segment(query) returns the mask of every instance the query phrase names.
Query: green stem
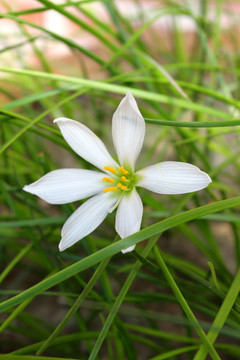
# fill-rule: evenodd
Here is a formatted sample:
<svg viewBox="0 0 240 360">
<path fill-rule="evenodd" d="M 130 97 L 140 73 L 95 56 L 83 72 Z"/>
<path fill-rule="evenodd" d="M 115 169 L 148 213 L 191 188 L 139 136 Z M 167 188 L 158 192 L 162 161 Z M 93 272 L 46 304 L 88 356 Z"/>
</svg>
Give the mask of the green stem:
<svg viewBox="0 0 240 360">
<path fill-rule="evenodd" d="M 116 315 L 126 295 L 142 264 L 140 261 L 137 261 L 131 271 L 120 292 L 114 303 L 110 312 L 101 331 L 92 351 L 88 359 L 89 360 L 95 360 L 103 342 Z M 158 237 L 153 237 L 155 238 L 151 239 L 146 247 L 143 252 L 143 256 L 147 256 L 158 239 Z"/>
<path fill-rule="evenodd" d="M 227 294 L 217 315 L 214 320 L 210 329 L 207 335 L 208 341 L 212 344 L 214 343 L 224 324 L 229 314 L 233 307 L 239 293 L 240 289 L 240 268 L 239 268 L 235 278 L 233 281 L 231 286 Z M 208 353 L 208 349 L 203 344 L 200 348 L 195 357 L 194 356 L 194 360 L 204 360 L 206 357 Z"/>
<path fill-rule="evenodd" d="M 220 358 L 210 341 L 205 333 L 194 315 L 185 299 L 182 294 L 176 283 L 167 267 L 157 246 L 155 246 L 153 250 L 154 250 L 155 255 L 159 265 L 160 266 L 165 277 L 168 283 L 176 297 L 180 305 L 199 336 L 202 341 L 204 345 L 204 349 L 206 347 L 208 351 L 211 355 L 213 360 L 217 359 L 220 360 Z M 203 358 L 199 358 L 199 360 L 202 359 Z"/>
</svg>

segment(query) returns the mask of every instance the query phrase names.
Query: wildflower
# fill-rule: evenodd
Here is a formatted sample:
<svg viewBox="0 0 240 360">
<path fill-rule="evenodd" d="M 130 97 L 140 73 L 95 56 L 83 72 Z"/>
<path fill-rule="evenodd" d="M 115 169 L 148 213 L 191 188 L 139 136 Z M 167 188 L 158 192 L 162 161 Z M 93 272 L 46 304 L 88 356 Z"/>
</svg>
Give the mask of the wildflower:
<svg viewBox="0 0 240 360">
<path fill-rule="evenodd" d="M 182 194 L 204 189 L 211 181 L 210 177 L 195 166 L 187 163 L 166 161 L 135 171 L 135 164 L 142 147 L 145 134 L 145 122 L 131 93 L 129 91 L 122 100 L 113 116 L 112 125 L 112 135 L 119 162 L 115 161 L 108 152 L 102 141 L 86 126 L 76 121 L 65 118 L 59 118 L 53 121 L 58 125 L 65 140 L 76 153 L 102 171 L 97 171 L 82 169 L 63 169 L 52 171 L 33 183 L 24 187 L 24 190 L 36 195 L 51 204 L 63 204 L 91 197 L 76 210 L 65 223 L 62 229 L 62 237 L 59 247 L 60 251 L 65 250 L 95 230 L 110 212 L 117 208 L 115 228 L 120 237 L 124 238 L 140 230 L 143 211 L 142 201 L 135 187 L 142 187 L 159 194 Z M 133 251 L 135 245 L 122 250 L 123 253 Z"/>
</svg>

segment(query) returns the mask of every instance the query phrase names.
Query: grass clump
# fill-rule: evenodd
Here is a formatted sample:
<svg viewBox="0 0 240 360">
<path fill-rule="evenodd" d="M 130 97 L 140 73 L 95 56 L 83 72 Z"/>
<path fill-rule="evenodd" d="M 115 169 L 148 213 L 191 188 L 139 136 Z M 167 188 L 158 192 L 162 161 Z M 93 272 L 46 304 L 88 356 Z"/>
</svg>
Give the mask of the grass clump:
<svg viewBox="0 0 240 360">
<path fill-rule="evenodd" d="M 0 358 L 7 359 L 142 359 L 195 359 L 239 359 L 240 274 L 239 215 L 239 153 L 239 85 L 237 23 L 237 12 L 232 10 L 231 3 L 204 1 L 197 7 L 189 2 L 159 1 L 152 2 L 130 1 L 126 5 L 118 1 L 64 1 L 60 4 L 46 0 L 40 0 L 33 6 L 21 9 L 2 1 L 2 21 L 11 25 L 11 33 L 2 32 L 1 66 L 0 151 L 0 198 L 1 204 L 0 221 L 0 281 L 1 285 Z M 194 164 L 210 174 L 213 182 L 207 189 L 197 193 L 169 196 L 157 195 L 141 190 L 144 207 L 143 230 L 123 240 L 116 238 L 113 214 L 93 233 L 63 253 L 58 252 L 61 228 L 66 219 L 76 208 L 75 204 L 52 206 L 24 192 L 22 188 L 52 170 L 67 167 L 91 169 L 91 166 L 71 151 L 52 121 L 56 117 L 62 116 L 78 120 L 91 128 L 112 149 L 110 125 L 111 117 L 122 96 L 128 89 L 136 97 L 147 126 L 146 140 L 138 166 L 166 160 L 183 161 Z M 134 252 L 122 256 L 120 249 L 124 241 L 138 246 Z M 50 13 L 55 16 L 56 29 L 45 25 L 44 21 Z M 221 25 L 225 13 L 227 26 Z M 67 30 L 62 32 L 57 28 L 59 24 Z"/>
</svg>

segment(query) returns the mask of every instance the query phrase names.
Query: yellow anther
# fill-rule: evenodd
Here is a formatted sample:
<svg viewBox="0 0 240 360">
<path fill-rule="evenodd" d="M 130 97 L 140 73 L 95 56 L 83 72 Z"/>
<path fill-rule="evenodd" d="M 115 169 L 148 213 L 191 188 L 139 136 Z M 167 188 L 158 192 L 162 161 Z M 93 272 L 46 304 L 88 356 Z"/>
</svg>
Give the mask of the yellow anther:
<svg viewBox="0 0 240 360">
<path fill-rule="evenodd" d="M 127 173 L 129 172 L 125 170 L 124 167 L 121 167 L 119 168 L 120 172 L 121 172 L 125 175 L 129 174 Z"/>
<path fill-rule="evenodd" d="M 127 180 L 125 176 L 122 176 L 121 179 L 123 182 L 127 182 Z"/>
<path fill-rule="evenodd" d="M 104 169 L 109 171 L 115 174 L 117 172 L 116 169 L 113 168 L 108 166 L 105 166 Z"/>
<path fill-rule="evenodd" d="M 117 184 L 117 185 L 120 189 L 125 190 L 127 190 L 127 186 L 125 186 L 120 183 Z"/>
<path fill-rule="evenodd" d="M 163 174 L 161 174 L 161 176 L 166 176 Z"/>
<path fill-rule="evenodd" d="M 119 189 L 116 187 L 109 187 L 104 189 L 104 193 L 106 193 L 110 191 L 116 191 Z"/>
<path fill-rule="evenodd" d="M 110 183 L 114 183 L 116 182 L 112 179 L 107 177 L 103 177 L 102 180 Z"/>
</svg>

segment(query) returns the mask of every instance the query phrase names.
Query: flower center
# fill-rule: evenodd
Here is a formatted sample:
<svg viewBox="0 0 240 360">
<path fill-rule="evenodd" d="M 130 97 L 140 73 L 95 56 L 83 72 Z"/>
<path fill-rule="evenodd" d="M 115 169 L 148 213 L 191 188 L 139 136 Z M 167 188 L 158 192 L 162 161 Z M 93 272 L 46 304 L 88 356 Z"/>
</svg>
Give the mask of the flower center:
<svg viewBox="0 0 240 360">
<path fill-rule="evenodd" d="M 104 189 L 104 193 L 111 191 L 128 191 L 132 189 L 134 185 L 133 178 L 133 174 L 126 170 L 123 166 L 118 169 L 113 168 L 105 165 L 104 169 L 112 173 L 114 177 L 103 177 L 102 180 L 111 184 L 114 184 L 114 186 L 108 187 Z"/>
</svg>

